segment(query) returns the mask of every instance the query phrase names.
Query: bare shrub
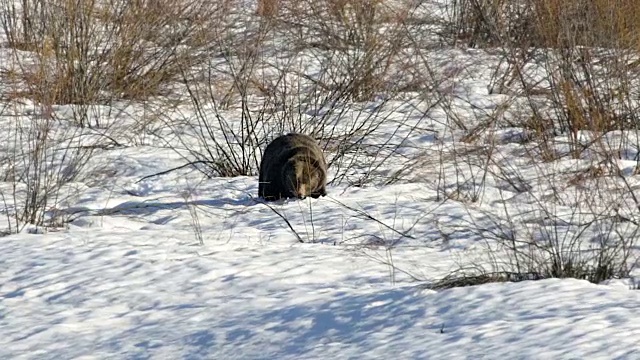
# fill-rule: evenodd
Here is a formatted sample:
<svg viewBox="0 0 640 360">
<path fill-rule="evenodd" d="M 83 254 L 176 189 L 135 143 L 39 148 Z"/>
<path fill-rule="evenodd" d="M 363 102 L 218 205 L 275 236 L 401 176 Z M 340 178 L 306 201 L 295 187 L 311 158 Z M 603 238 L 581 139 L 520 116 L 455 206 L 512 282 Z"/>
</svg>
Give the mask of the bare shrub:
<svg viewBox="0 0 640 360">
<path fill-rule="evenodd" d="M 461 264 L 460 269 L 441 283 L 450 285 L 556 277 L 574 277 L 598 283 L 610 278 L 627 277 L 636 264 L 634 249 L 638 238 L 638 193 L 634 186 L 638 157 L 638 94 L 639 77 L 637 37 L 637 19 L 640 9 L 637 2 L 526 0 L 513 2 L 466 0 L 454 2 L 454 20 L 449 25 L 455 40 L 477 47 L 498 47 L 485 50 L 497 62 L 488 91 L 502 102 L 492 110 L 484 113 L 474 111 L 475 118 L 444 101 L 444 109 L 450 121 L 452 137 L 461 141 L 442 151 L 442 156 L 455 162 L 443 175 L 442 187 L 447 199 L 456 201 L 491 202 L 493 210 L 467 224 L 484 243 L 482 264 Z M 518 140 L 499 140 L 507 129 L 519 134 Z M 494 187 L 488 196 L 484 194 L 488 183 Z M 495 187 L 499 189 L 500 197 L 496 197 Z M 466 108 L 474 108 L 470 100 Z M 636 161 L 635 169 L 628 161 Z"/>
<path fill-rule="evenodd" d="M 497 243 L 509 246 L 510 265 L 515 266 L 513 271 L 539 274 L 543 277 L 572 278 L 585 279 L 596 284 L 608 279 L 628 277 L 633 264 L 631 255 L 638 233 L 637 225 L 624 221 L 605 212 L 586 215 L 580 214 L 576 209 L 567 217 L 558 214 L 542 213 L 547 217 L 543 223 L 525 227 L 524 238 L 519 238 L 517 234 L 523 232 L 517 229 L 507 243 L 501 241 Z"/>
<path fill-rule="evenodd" d="M 11 97 L 28 97 L 41 103 L 71 104 L 109 103 L 115 99 L 142 99 L 167 93 L 169 89 L 167 84 L 178 79 L 181 68 L 197 63 L 203 54 L 199 51 L 209 45 L 209 38 L 216 33 L 217 20 L 228 12 L 228 1 L 189 0 L 176 2 L 172 1 L 126 1 L 118 0 L 98 1 L 22 0 L 17 3 L 13 1 L 0 1 L 1 14 L 0 21 L 10 47 L 15 48 L 14 57 L 18 65 L 9 69 L 13 81 L 21 85 L 19 92 Z M 30 50 L 30 54 L 19 53 L 19 49 Z M 81 126 L 96 126 L 82 121 Z"/>
<path fill-rule="evenodd" d="M 402 72 L 406 57 L 405 51 L 410 43 L 410 37 L 405 21 L 415 9 L 409 2 L 399 2 L 394 8 L 387 2 L 376 0 L 358 0 L 348 1 L 324 0 L 323 1 L 281 2 L 283 7 L 279 31 L 292 42 L 292 51 L 306 51 L 322 65 L 322 77 L 314 77 L 318 85 L 329 90 L 342 89 L 353 101 L 370 101 L 378 94 L 394 93 L 406 83 Z"/>
<path fill-rule="evenodd" d="M 468 46 L 475 47 L 491 46 L 550 47 L 565 47 L 575 45 L 605 47 L 630 47 L 637 46 L 640 14 L 640 6 L 633 0 L 616 1 L 598 0 L 589 1 L 581 0 L 518 0 L 514 1 L 504 0 L 456 0 L 451 3 L 446 33 L 453 42 L 462 41 Z"/>
<path fill-rule="evenodd" d="M 282 6 L 277 17 L 267 22 L 237 14 L 226 19 L 239 29 L 213 41 L 208 62 L 182 74 L 190 106 L 166 112 L 165 122 L 176 136 L 165 143 L 184 154 L 186 163 L 194 165 L 208 176 L 256 175 L 262 150 L 270 140 L 285 132 L 299 132 L 315 137 L 326 152 L 335 184 L 346 180 L 352 185 L 363 185 L 372 181 L 391 182 L 399 180 L 401 171 L 407 171 L 407 160 L 403 159 L 397 172 L 387 172 L 383 165 L 394 162 L 391 158 L 401 156 L 398 151 L 412 134 L 418 131 L 437 99 L 416 99 L 412 105 L 426 103 L 426 110 L 407 113 L 404 118 L 394 118 L 393 110 L 405 106 L 408 96 L 397 102 L 393 100 L 411 85 L 413 90 L 431 87 L 430 78 L 419 75 L 418 69 L 405 67 L 411 61 L 403 49 L 410 44 L 410 33 L 404 30 L 401 16 L 388 9 L 371 15 L 365 15 L 366 3 L 349 2 L 342 11 L 356 23 L 333 14 L 327 4 L 279 2 Z M 372 3 L 368 5 L 384 9 L 382 3 Z M 352 36 L 342 32 L 349 27 Z M 176 110 L 180 121 L 173 117 Z M 196 110 L 192 115 L 188 108 Z"/>
<path fill-rule="evenodd" d="M 440 154 L 444 158 L 453 157 L 453 164 L 444 170 L 442 189 L 448 199 L 457 201 L 490 202 L 493 208 L 480 216 L 469 214 L 473 220 L 463 226 L 483 241 L 483 260 L 479 263 L 462 263 L 458 270 L 434 285 L 438 287 L 459 286 L 495 281 L 516 281 L 556 277 L 584 279 L 596 283 L 612 278 L 628 277 L 637 261 L 634 256 L 640 222 L 638 196 L 628 164 L 618 161 L 621 155 L 628 159 L 629 154 L 637 154 L 637 133 L 607 128 L 621 124 L 615 121 L 604 125 L 585 123 L 571 135 L 571 130 L 561 131 L 562 122 L 533 123 L 534 137 L 520 138 L 519 153 L 523 158 L 515 160 L 509 147 L 502 145 L 499 140 L 500 123 L 509 123 L 503 119 L 474 119 L 478 125 L 464 139 L 472 143 L 465 145 L 455 145 Z M 561 160 L 566 156 L 572 156 L 571 167 Z M 485 196 L 486 184 L 491 184 L 494 188 Z M 466 152 L 460 150 L 466 148 L 472 149 Z M 496 187 L 500 196 L 496 197 Z"/>
<path fill-rule="evenodd" d="M 528 41 L 535 36 L 534 30 L 533 1 L 529 0 L 453 0 L 448 10 L 449 21 L 444 25 L 444 36 L 450 39 L 454 44 L 461 42 L 470 47 L 476 47 L 500 45 L 505 45 L 505 42 L 509 42 L 521 44 Z"/>
<path fill-rule="evenodd" d="M 523 111 L 520 118 L 511 120 L 510 125 L 529 129 L 538 147 L 534 152 L 536 157 L 544 161 L 551 161 L 568 155 L 577 160 L 597 154 L 602 156 L 598 161 L 609 161 L 613 158 L 624 159 L 624 154 L 619 150 L 629 144 L 619 143 L 616 149 L 610 148 L 602 138 L 613 131 L 637 131 L 640 123 L 637 87 L 640 83 L 640 64 L 637 60 L 637 36 L 621 26 L 640 14 L 640 8 L 628 2 L 608 3 L 597 1 L 585 3 L 584 7 L 580 7 L 581 2 L 555 2 L 551 0 L 542 0 L 532 3 L 537 6 L 534 13 L 536 23 L 535 42 L 507 42 L 503 49 L 500 69 L 496 70 L 492 86 L 492 91 L 520 98 Z M 577 15 L 567 18 L 574 11 Z M 543 48 L 531 47 L 537 44 Z"/>
<path fill-rule="evenodd" d="M 72 184 L 79 179 L 95 148 L 87 145 L 85 130 L 75 127 L 60 127 L 49 107 L 40 107 L 36 109 L 36 116 L 28 117 L 23 115 L 19 105 L 13 105 L 17 107 L 3 112 L 2 117 L 6 125 L 3 129 L 2 140 L 6 147 L 0 162 L 0 168 L 4 174 L 2 181 L 4 186 L 0 189 L 0 194 L 4 207 L 3 211 L 7 220 L 7 232 L 19 232 L 30 224 L 39 227 L 60 227 L 66 221 L 63 205 L 74 192 Z"/>
<path fill-rule="evenodd" d="M 172 115 L 164 117 L 165 125 L 172 129 L 176 143 L 166 143 L 177 151 L 176 142 L 180 149 L 185 149 L 185 160 L 198 164 L 197 168 L 208 176 L 226 176 L 255 175 L 259 165 L 259 148 L 266 146 L 265 122 L 271 117 L 271 102 L 255 100 L 269 90 L 261 86 L 256 80 L 257 69 L 263 66 L 265 46 L 271 27 L 263 22 L 256 24 L 239 16 L 225 20 L 247 26 L 242 32 L 231 32 L 225 37 L 211 43 L 213 52 L 209 52 L 210 59 L 194 70 L 184 69 L 181 74 L 188 96 L 189 107 L 195 112 L 178 113 L 178 122 Z M 229 119 L 229 116 L 238 117 L 239 121 Z"/>
</svg>

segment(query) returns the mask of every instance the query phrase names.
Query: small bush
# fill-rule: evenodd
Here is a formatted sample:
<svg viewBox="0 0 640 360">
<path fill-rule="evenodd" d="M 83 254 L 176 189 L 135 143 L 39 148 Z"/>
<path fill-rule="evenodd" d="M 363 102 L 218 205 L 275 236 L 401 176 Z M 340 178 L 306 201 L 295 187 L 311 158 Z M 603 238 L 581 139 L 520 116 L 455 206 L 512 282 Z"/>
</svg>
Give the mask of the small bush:
<svg viewBox="0 0 640 360">
<path fill-rule="evenodd" d="M 8 147 L 0 159 L 0 170 L 3 174 L 1 180 L 10 186 L 0 188 L 0 199 L 4 208 L 2 212 L 7 220 L 7 233 L 22 231 L 29 224 L 37 226 L 56 227 L 62 226 L 65 220 L 60 207 L 74 191 L 69 191 L 65 188 L 79 180 L 95 149 L 91 146 L 84 146 L 85 130 L 75 127 L 65 128 L 60 126 L 47 107 L 35 109 L 39 115 L 29 120 L 25 119 L 18 110 L 7 109 L 1 114 L 6 121 L 3 133 L 6 137 L 0 139 Z"/>
<path fill-rule="evenodd" d="M 220 33 L 218 20 L 225 16 L 226 9 L 224 1 L 189 0 L 183 1 L 138 1 L 110 0 L 106 2 L 87 1 L 41 0 L 22 0 L 18 2 L 2 0 L 0 4 L 0 21 L 10 47 L 14 48 L 17 63 L 9 69 L 14 81 L 26 87 L 26 91 L 12 96 L 27 96 L 40 103 L 59 104 L 81 104 L 108 103 L 115 99 L 132 99 L 139 100 L 166 93 L 168 89 L 167 84 L 177 80 L 181 70 L 199 62 L 202 56 L 201 50 L 209 45 L 210 38 Z M 17 50 L 29 50 L 31 55 L 22 54 Z M 83 127 L 96 125 L 83 123 Z"/>
<path fill-rule="evenodd" d="M 451 5 L 448 31 L 453 37 L 452 41 L 464 41 L 467 46 L 475 47 L 494 46 L 550 48 L 563 48 L 574 46 L 635 48 L 639 45 L 640 15 L 640 3 L 633 0 L 616 1 L 600 0 L 454 0 Z"/>
</svg>

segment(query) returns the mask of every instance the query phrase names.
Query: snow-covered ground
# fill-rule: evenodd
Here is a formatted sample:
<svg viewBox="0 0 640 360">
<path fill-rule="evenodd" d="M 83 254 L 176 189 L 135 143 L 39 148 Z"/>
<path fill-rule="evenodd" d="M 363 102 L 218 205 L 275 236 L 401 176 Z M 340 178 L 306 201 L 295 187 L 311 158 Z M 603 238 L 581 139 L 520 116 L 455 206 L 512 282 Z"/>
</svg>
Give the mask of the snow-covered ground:
<svg viewBox="0 0 640 360">
<path fill-rule="evenodd" d="M 104 155 L 123 175 L 81 190 L 72 209 L 95 209 L 94 215 L 80 211 L 66 229 L 38 234 L 24 233 L 3 237 L 0 266 L 0 358 L 11 359 L 299 359 L 354 358 L 451 359 L 638 359 L 640 294 L 623 281 L 595 285 L 583 280 L 559 279 L 492 284 L 435 291 L 426 289 L 413 279 L 438 279 L 454 269 L 477 239 L 462 226 L 471 212 L 462 202 L 436 202 L 436 192 L 423 184 L 402 184 L 373 187 L 330 187 L 328 198 L 274 204 L 274 208 L 285 215 L 305 242 L 300 244 L 279 216 L 254 199 L 258 184 L 255 177 L 222 178 L 203 180 L 199 174 L 158 176 L 135 184 L 141 176 L 169 167 L 172 152 L 159 153 L 157 149 L 142 147 L 109 151 Z M 406 239 L 390 229 L 334 202 L 363 210 L 381 222 L 413 237 Z M 403 238 L 405 244 L 392 247 L 384 245 Z M 205 245 L 200 245 L 195 231 L 199 228 Z M 451 239 L 443 239 L 448 227 L 453 228 Z M 187 200 L 182 194 L 189 187 L 194 189 Z M 193 224 L 194 209 L 200 226 Z"/>
<path fill-rule="evenodd" d="M 621 286 L 594 285 L 582 280 L 548 280 L 458 288 L 440 291 L 423 290 L 409 285 L 390 285 L 386 268 L 341 247 L 325 244 L 271 244 L 245 238 L 228 241 L 209 241 L 205 247 L 192 246 L 188 233 L 158 224 L 144 229 L 106 228 L 3 239 L 0 357 L 8 359 L 143 359 L 324 359 L 328 358 L 403 359 L 573 359 L 638 358 L 640 292 Z M 419 251 L 426 266 L 437 264 L 441 253 Z"/>
<path fill-rule="evenodd" d="M 634 358 L 640 355 L 636 345 L 640 330 L 637 320 L 640 295 L 623 284 L 595 285 L 580 280 L 558 280 L 486 285 L 437 291 L 425 290 L 409 282 L 407 274 L 390 272 L 385 251 L 373 246 L 358 248 L 340 245 L 337 236 L 373 236 L 386 231 L 360 219 L 343 215 L 326 199 L 312 200 L 317 243 L 299 244 L 276 215 L 237 189 L 255 192 L 254 177 L 202 182 L 197 198 L 190 200 L 197 209 L 205 245 L 197 245 L 186 206 L 170 189 L 149 190 L 145 198 L 135 202 L 123 196 L 92 200 L 108 209 L 123 208 L 119 215 L 85 216 L 73 221 L 68 230 L 42 234 L 20 234 L 3 238 L 1 265 L 1 358 L 241 358 L 245 359 L 352 358 L 611 358 Z M 362 205 L 380 212 L 379 219 L 419 224 L 412 233 L 423 238 L 424 246 L 393 249 L 396 267 L 428 278 L 453 267 L 450 251 L 431 232 L 431 222 L 413 219 L 430 211 L 435 202 L 415 197 L 430 192 L 409 186 L 389 186 L 381 196 L 378 189 L 346 190 L 340 199 L 350 206 Z M 293 224 L 304 230 L 305 202 L 291 202 L 281 207 Z M 440 219 L 463 209 L 439 207 Z"/>
<path fill-rule="evenodd" d="M 617 172 L 584 154 L 570 158 L 567 134 L 559 134 L 549 143 L 558 157 L 548 162 L 528 130 L 514 125 L 523 116 L 525 99 L 488 92 L 497 57 L 479 49 L 429 49 L 437 91 L 384 101 L 382 96 L 365 103 L 339 104 L 334 119 L 326 120 L 337 134 L 367 123 L 367 137 L 329 169 L 328 196 L 319 199 L 291 200 L 265 204 L 257 198 L 258 176 L 208 177 L 188 167 L 158 175 L 194 159 L 183 147 L 203 147 L 193 127 L 196 115 L 191 103 L 169 106 L 150 115 L 141 104 L 90 107 L 90 119 L 99 119 L 100 128 L 75 128 L 73 106 L 56 105 L 49 109 L 57 119 L 47 136 L 62 140 L 63 151 L 48 149 L 46 155 L 56 177 L 67 172 L 81 174 L 63 186 L 46 215 L 56 217 L 55 227 L 30 226 L 0 238 L 0 359 L 603 359 L 640 359 L 640 293 L 633 268 L 630 277 L 596 283 L 575 279 L 553 279 L 433 289 L 433 283 L 465 268 L 486 271 L 515 270 L 514 253 L 504 253 L 504 243 L 551 244 L 571 254 L 624 241 L 630 268 L 637 263 L 638 216 L 632 195 L 639 187 L 637 134 L 615 130 L 602 136 L 618 153 Z M 43 120 L 42 108 L 22 99 L 9 103 L 0 116 L 0 195 L 0 234 L 16 222 L 12 215 L 25 201 L 29 180 L 11 181 L 12 175 L 25 167 L 24 154 L 32 154 L 33 137 L 24 136 Z M 82 145 L 110 145 L 95 147 L 81 169 L 67 164 L 70 138 Z M 302 52 L 298 61 L 310 77 L 317 69 L 318 61 Z M 315 123 L 324 109 L 300 113 L 300 122 Z M 228 119 L 240 120 L 239 109 L 216 109 Z M 534 258 L 549 253 L 543 247 L 529 246 Z M 577 135 L 584 144 L 598 136 L 584 131 Z M 145 127 L 134 126 L 161 113 Z M 447 100 L 435 102 L 436 93 Z"/>
</svg>

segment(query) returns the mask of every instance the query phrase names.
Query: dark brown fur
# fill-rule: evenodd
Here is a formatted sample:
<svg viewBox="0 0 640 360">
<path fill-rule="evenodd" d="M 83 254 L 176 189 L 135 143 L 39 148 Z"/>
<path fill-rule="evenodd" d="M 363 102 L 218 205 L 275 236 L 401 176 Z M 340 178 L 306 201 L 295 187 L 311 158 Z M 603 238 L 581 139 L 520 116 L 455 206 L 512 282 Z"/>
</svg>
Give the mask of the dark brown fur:
<svg viewBox="0 0 640 360">
<path fill-rule="evenodd" d="M 261 161 L 260 170 L 258 195 L 268 201 L 277 200 L 284 198 L 296 198 L 303 199 L 308 196 L 315 198 L 326 195 L 326 162 L 323 152 L 314 139 L 306 135 L 291 133 L 274 139 L 266 148 Z"/>
</svg>

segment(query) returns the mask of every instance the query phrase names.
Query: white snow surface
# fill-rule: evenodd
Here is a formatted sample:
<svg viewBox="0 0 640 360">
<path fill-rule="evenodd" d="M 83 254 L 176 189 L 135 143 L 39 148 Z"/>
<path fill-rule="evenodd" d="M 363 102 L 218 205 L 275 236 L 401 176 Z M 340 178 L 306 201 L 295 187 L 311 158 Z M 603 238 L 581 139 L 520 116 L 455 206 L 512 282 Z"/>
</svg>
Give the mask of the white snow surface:
<svg viewBox="0 0 640 360">
<path fill-rule="evenodd" d="M 191 246 L 183 231 L 157 228 L 128 230 L 109 228 L 42 235 L 28 235 L 3 239 L 0 314 L 0 359 L 97 359 L 116 358 L 139 359 L 324 359 L 328 358 L 407 359 L 573 359 L 638 358 L 640 292 L 620 286 L 594 285 L 582 280 L 548 280 L 456 288 L 437 292 L 406 285 L 389 285 L 384 268 L 339 246 L 315 244 L 263 244 L 235 241 L 200 247 Z"/>
<path fill-rule="evenodd" d="M 390 232 L 362 219 L 342 214 L 329 198 L 285 202 L 273 206 L 286 214 L 305 240 L 314 235 L 316 243 L 299 243 L 273 212 L 249 197 L 257 189 L 255 177 L 206 180 L 199 184 L 196 198 L 189 200 L 197 210 L 205 246 L 199 246 L 190 223 L 191 217 L 170 178 L 153 179 L 138 188 L 137 197 L 88 190 L 78 204 L 124 209 L 117 214 L 78 217 L 66 230 L 34 234 L 24 233 L 3 237 L 0 266 L 0 359 L 371 359 L 640 359 L 637 343 L 640 338 L 640 293 L 621 282 L 597 285 L 581 280 L 548 280 L 490 284 L 435 291 L 422 288 L 403 272 L 390 273 L 384 248 L 375 246 L 353 247 L 336 236 L 366 237 Z M 434 223 L 423 215 L 436 213 L 446 221 L 448 215 L 465 216 L 461 205 L 451 202 L 437 207 L 426 188 L 411 184 L 388 186 L 382 195 L 379 189 L 331 188 L 329 192 L 349 206 L 362 205 L 383 221 L 396 221 L 396 228 L 412 226 L 412 233 L 423 237 L 409 246 L 392 249 L 396 267 L 417 275 L 436 277 L 454 267 L 455 241 L 446 245 L 428 239 Z M 308 205 L 313 209 L 316 234 L 302 231 Z M 140 150 L 129 155 L 141 164 L 150 159 Z"/>
</svg>

